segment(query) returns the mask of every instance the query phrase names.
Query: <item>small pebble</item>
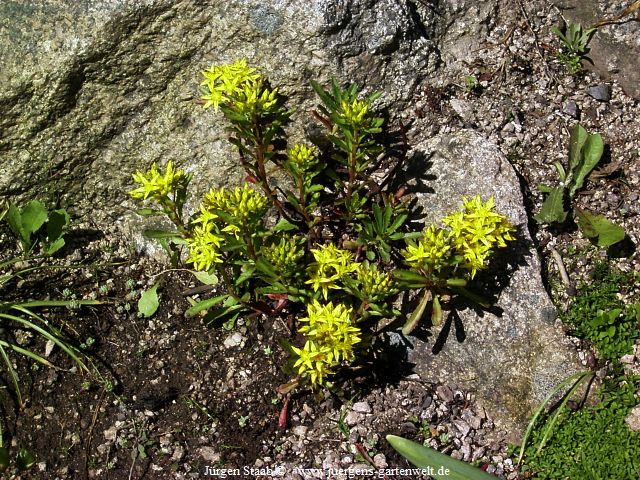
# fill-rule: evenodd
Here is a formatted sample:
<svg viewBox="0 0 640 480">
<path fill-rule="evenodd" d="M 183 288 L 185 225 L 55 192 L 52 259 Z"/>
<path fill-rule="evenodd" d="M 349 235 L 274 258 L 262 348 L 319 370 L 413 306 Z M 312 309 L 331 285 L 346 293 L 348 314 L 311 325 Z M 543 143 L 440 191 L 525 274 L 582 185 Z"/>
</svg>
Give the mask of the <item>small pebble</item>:
<svg viewBox="0 0 640 480">
<path fill-rule="evenodd" d="M 611 99 L 611 87 L 606 84 L 598 84 L 598 85 L 587 87 L 587 94 L 598 101 L 607 102 Z"/>
<path fill-rule="evenodd" d="M 563 112 L 568 115 L 569 115 L 577 120 L 580 116 L 580 110 L 577 104 L 574 100 L 570 100 L 566 101 L 563 107 Z"/>
<path fill-rule="evenodd" d="M 357 402 L 353 404 L 352 409 L 354 412 L 363 413 L 371 413 L 371 408 L 367 402 Z"/>
</svg>

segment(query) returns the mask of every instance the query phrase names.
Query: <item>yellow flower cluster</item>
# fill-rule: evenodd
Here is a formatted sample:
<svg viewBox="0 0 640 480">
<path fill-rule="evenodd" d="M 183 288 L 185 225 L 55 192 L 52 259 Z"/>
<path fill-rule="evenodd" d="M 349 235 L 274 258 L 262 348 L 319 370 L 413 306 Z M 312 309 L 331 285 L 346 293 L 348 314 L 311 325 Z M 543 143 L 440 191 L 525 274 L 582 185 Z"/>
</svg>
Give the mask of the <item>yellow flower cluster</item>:
<svg viewBox="0 0 640 480">
<path fill-rule="evenodd" d="M 217 111 L 221 104 L 231 106 L 236 113 L 249 117 L 249 118 L 256 114 L 265 113 L 277 104 L 277 92 L 264 87 L 262 77 L 255 69 L 248 67 L 245 59 L 240 59 L 230 64 L 214 65 L 209 69 L 202 71 L 205 80 L 200 84 L 204 94 L 201 98 L 205 100 L 204 109 L 212 106 Z"/>
<path fill-rule="evenodd" d="M 189 255 L 188 262 L 193 264 L 196 270 L 205 271 L 210 271 L 216 263 L 223 263 L 220 248 L 223 238 L 216 234 L 217 229 L 211 221 L 206 221 L 200 225 L 197 225 L 194 229 L 191 236 L 186 239 L 189 251 Z"/>
<path fill-rule="evenodd" d="M 328 244 L 310 250 L 316 260 L 309 266 L 308 271 L 310 278 L 306 283 L 312 285 L 314 292 L 321 288 L 324 299 L 327 299 L 329 288 L 342 288 L 336 284 L 338 281 L 357 271 L 360 264 L 353 261 L 353 256 L 350 251 L 339 249 L 333 244 Z"/>
<path fill-rule="evenodd" d="M 323 383 L 326 376 L 335 373 L 333 368 L 343 361 L 350 361 L 354 359 L 353 347 L 360 341 L 360 329 L 352 325 L 352 309 L 340 304 L 335 304 L 322 305 L 315 299 L 307 308 L 308 316 L 300 321 L 308 324 L 300 328 L 299 332 L 306 334 L 307 340 L 303 348 L 292 347 L 298 358 L 294 364 L 299 375 L 310 380 L 313 385 Z"/>
<path fill-rule="evenodd" d="M 228 191 L 224 188 L 214 189 L 207 194 L 198 214 L 193 221 L 194 226 L 191 236 L 186 239 L 189 250 L 189 262 L 194 264 L 194 269 L 208 271 L 217 263 L 223 263 L 221 247 L 224 241 L 222 232 L 227 232 L 236 235 L 241 231 L 251 231 L 261 222 L 268 209 L 268 200 L 246 184 L 242 187 L 237 187 L 232 191 Z"/>
<path fill-rule="evenodd" d="M 242 187 L 237 187 L 230 192 L 223 187 L 218 189 L 213 189 L 206 194 L 201 211 L 201 216 L 206 215 L 220 216 L 227 224 L 221 231 L 230 232 L 236 234 L 240 231 L 248 229 L 251 230 L 256 226 L 262 223 L 263 219 L 269 208 L 269 203 L 266 197 L 249 186 L 246 182 Z"/>
<path fill-rule="evenodd" d="M 494 211 L 494 201 L 493 196 L 484 204 L 479 195 L 471 199 L 463 198 L 464 210 L 451 214 L 443 219 L 443 223 L 448 226 L 449 230 L 441 229 L 431 225 L 425 230 L 417 242 L 409 241 L 406 249 L 402 251 L 406 263 L 412 267 L 431 273 L 438 273 L 447 267 L 458 267 L 468 271 L 470 279 L 474 277 L 478 270 L 486 268 L 486 262 L 495 247 L 506 247 L 506 242 L 515 240 L 512 234 L 515 230 L 505 216 Z"/>
<path fill-rule="evenodd" d="M 175 170 L 172 161 L 168 161 L 164 175 L 158 170 L 158 166 L 154 163 L 148 172 L 138 171 L 132 175 L 135 182 L 141 186 L 128 192 L 134 199 L 145 200 L 150 197 L 161 203 L 171 193 L 175 193 L 182 189 L 185 191 L 192 175 L 187 175 L 183 170 Z"/>
<path fill-rule="evenodd" d="M 281 276 L 288 278 L 294 277 L 300 270 L 298 262 L 304 255 L 304 250 L 299 246 L 298 237 L 282 237 L 278 243 L 263 248 L 261 252 L 269 263 L 274 266 Z"/>
<path fill-rule="evenodd" d="M 269 112 L 271 108 L 277 105 L 277 95 L 276 90 L 271 90 L 262 86 L 262 81 L 245 83 L 242 89 L 232 98 L 234 109 L 236 112 L 250 118 L 254 115 L 265 114 Z"/>
<path fill-rule="evenodd" d="M 443 221 L 450 229 L 455 249 L 463 255 L 464 261 L 460 266 L 470 271 L 470 277 L 473 278 L 478 270 L 485 268 L 486 259 L 490 256 L 495 247 L 507 247 L 507 241 L 515 240 L 512 234 L 515 230 L 505 216 L 494 211 L 494 198 L 492 197 L 484 204 L 479 195 L 471 199 L 463 199 L 464 210 L 445 217 Z"/>
<path fill-rule="evenodd" d="M 360 265 L 357 271 L 357 277 L 363 297 L 367 299 L 371 302 L 379 301 L 389 296 L 393 293 L 393 281 L 388 273 L 380 272 L 375 265 L 365 262 Z"/>
<path fill-rule="evenodd" d="M 407 264 L 413 267 L 432 272 L 437 272 L 447 265 L 451 251 L 450 232 L 444 230 L 430 225 L 423 233 L 416 243 L 410 242 L 402 253 Z"/>
<path fill-rule="evenodd" d="M 208 108 L 212 106 L 217 111 L 220 104 L 228 101 L 243 92 L 246 86 L 260 81 L 261 76 L 255 69 L 248 67 L 245 59 L 240 59 L 230 64 L 214 65 L 209 69 L 202 71 L 204 79 L 201 84 L 204 94 L 201 98 L 205 101 L 204 108 Z"/>
<path fill-rule="evenodd" d="M 369 105 L 367 101 L 363 100 L 354 99 L 353 102 L 342 101 L 341 106 L 341 115 L 349 121 L 354 126 L 358 127 L 363 125 L 367 117 L 369 110 Z"/>
<path fill-rule="evenodd" d="M 318 164 L 318 160 L 316 156 L 316 147 L 308 147 L 303 144 L 295 144 L 287 153 L 288 160 L 291 164 L 296 166 L 300 172 L 308 171 Z"/>
</svg>

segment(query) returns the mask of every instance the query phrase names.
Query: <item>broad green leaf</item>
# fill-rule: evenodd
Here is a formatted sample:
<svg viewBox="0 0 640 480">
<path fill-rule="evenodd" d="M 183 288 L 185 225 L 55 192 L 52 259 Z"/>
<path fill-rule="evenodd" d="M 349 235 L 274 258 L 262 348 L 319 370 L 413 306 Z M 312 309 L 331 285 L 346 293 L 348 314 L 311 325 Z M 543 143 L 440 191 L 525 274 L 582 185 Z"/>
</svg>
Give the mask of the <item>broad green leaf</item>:
<svg viewBox="0 0 640 480">
<path fill-rule="evenodd" d="M 26 232 L 24 228 L 22 223 L 21 214 L 19 208 L 13 204 L 10 204 L 6 214 L 6 218 L 10 228 L 18 238 L 24 251 L 29 250 L 31 244 L 30 233 Z"/>
<path fill-rule="evenodd" d="M 218 277 L 214 274 L 209 273 L 204 271 L 192 271 L 192 274 L 202 283 L 206 285 L 217 285 L 219 281 Z"/>
<path fill-rule="evenodd" d="M 567 212 L 564 208 L 564 189 L 561 187 L 553 187 L 543 203 L 541 210 L 534 218 L 540 223 L 562 223 L 566 220 Z"/>
<path fill-rule="evenodd" d="M 48 241 L 44 247 L 44 255 L 49 256 L 53 255 L 55 253 L 59 250 L 65 245 L 65 241 L 64 238 L 58 238 L 51 243 L 48 243 Z"/>
<path fill-rule="evenodd" d="M 273 228 L 273 232 L 286 231 L 296 230 L 299 228 L 298 227 L 284 218 L 283 218 L 278 221 L 278 222 Z"/>
<path fill-rule="evenodd" d="M 238 286 L 245 282 L 253 277 L 256 267 L 255 265 L 248 264 L 244 266 L 243 266 L 241 274 L 236 278 L 235 282 L 234 282 L 236 286 Z"/>
<path fill-rule="evenodd" d="M 408 215 L 404 213 L 397 216 L 391 226 L 389 227 L 388 232 L 390 233 L 394 232 L 403 225 L 406 220 L 408 217 Z"/>
<path fill-rule="evenodd" d="M 374 204 L 373 207 L 373 212 L 375 221 L 376 229 L 376 233 L 380 233 L 384 231 L 384 220 L 381 208 L 378 204 Z"/>
<path fill-rule="evenodd" d="M 589 135 L 583 146 L 580 161 L 577 167 L 572 170 L 572 177 L 573 177 L 569 191 L 569 197 L 573 198 L 576 192 L 581 189 L 587 176 L 588 176 L 601 159 L 604 149 L 604 144 L 600 134 Z"/>
<path fill-rule="evenodd" d="M 47 232 L 47 243 L 50 245 L 61 239 L 65 229 L 70 223 L 70 215 L 63 209 L 59 209 L 51 212 L 49 215 L 46 228 Z M 47 250 L 51 250 L 50 246 Z M 61 244 L 64 245 L 64 240 Z"/>
<path fill-rule="evenodd" d="M 596 241 L 598 246 L 603 248 L 607 248 L 621 241 L 625 238 L 626 234 L 623 228 L 610 221 L 601 215 L 595 215 L 586 210 L 576 209 L 577 224 L 584 235 L 592 241 Z"/>
<path fill-rule="evenodd" d="M 157 283 L 150 288 L 145 291 L 141 296 L 138 302 L 138 310 L 143 316 L 147 318 L 153 315 L 157 310 L 159 306 L 159 299 L 157 291 L 159 284 Z"/>
<path fill-rule="evenodd" d="M 39 230 L 40 227 L 47 221 L 48 215 L 47 210 L 43 204 L 36 200 L 32 200 L 22 209 L 21 216 L 22 227 L 26 233 L 32 234 Z"/>
<path fill-rule="evenodd" d="M 387 435 L 386 438 L 393 448 L 414 465 L 419 468 L 428 470 L 428 474 L 433 478 L 437 480 L 495 480 L 495 477 L 469 464 L 407 439 L 393 435 Z"/>
<path fill-rule="evenodd" d="M 245 308 L 239 304 L 234 304 L 236 305 L 227 306 L 208 312 L 204 319 L 209 324 L 215 321 L 228 316 L 235 312 L 237 312 L 226 322 L 227 326 L 228 326 L 233 324 L 238 316 Z"/>
<path fill-rule="evenodd" d="M 274 266 L 261 256 L 255 263 L 255 266 L 259 272 L 270 277 L 275 279 L 278 278 L 278 274 Z"/>
<path fill-rule="evenodd" d="M 569 169 L 575 176 L 576 169 L 580 163 L 581 157 L 582 149 L 588 137 L 588 135 L 584 127 L 577 123 L 570 133 L 569 158 Z"/>
</svg>

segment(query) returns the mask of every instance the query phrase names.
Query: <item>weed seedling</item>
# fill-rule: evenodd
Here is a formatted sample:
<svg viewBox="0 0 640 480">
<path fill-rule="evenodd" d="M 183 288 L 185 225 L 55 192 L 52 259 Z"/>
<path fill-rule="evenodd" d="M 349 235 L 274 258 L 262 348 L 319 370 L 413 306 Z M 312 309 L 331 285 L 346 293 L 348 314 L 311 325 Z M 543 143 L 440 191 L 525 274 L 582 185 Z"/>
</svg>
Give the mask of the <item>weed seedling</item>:
<svg viewBox="0 0 640 480">
<path fill-rule="evenodd" d="M 249 418 L 249 415 L 245 415 L 247 416 L 240 416 L 238 420 L 238 423 L 241 428 L 243 428 L 247 426 Z"/>
<path fill-rule="evenodd" d="M 600 161 L 604 150 L 604 144 L 600 134 L 588 134 L 582 125 L 576 124 L 570 134 L 569 159 L 568 172 L 560 161 L 553 162 L 561 182 L 558 186 L 552 187 L 540 184 L 537 188 L 547 195 L 540 211 L 534 218 L 540 223 L 551 224 L 563 224 L 567 219 L 569 212 L 567 208 L 575 196 L 582 188 L 588 176 Z M 625 233 L 623 229 L 601 215 L 597 215 L 585 210 L 575 208 L 576 222 L 585 236 L 601 247 L 606 248 L 625 239 Z"/>
<path fill-rule="evenodd" d="M 560 61 L 566 65 L 572 75 L 575 75 L 582 71 L 582 60 L 588 59 L 587 55 L 589 51 L 588 45 L 596 29 L 592 28 L 584 30 L 582 25 L 569 23 L 566 27 L 564 31 L 556 27 L 552 29 L 561 41 L 562 45 L 561 49 L 558 51 L 557 56 Z"/>
<path fill-rule="evenodd" d="M 338 430 L 347 440 L 349 437 L 350 429 L 346 421 L 346 417 L 348 413 L 348 408 L 341 408 L 338 420 L 336 422 Z"/>
</svg>

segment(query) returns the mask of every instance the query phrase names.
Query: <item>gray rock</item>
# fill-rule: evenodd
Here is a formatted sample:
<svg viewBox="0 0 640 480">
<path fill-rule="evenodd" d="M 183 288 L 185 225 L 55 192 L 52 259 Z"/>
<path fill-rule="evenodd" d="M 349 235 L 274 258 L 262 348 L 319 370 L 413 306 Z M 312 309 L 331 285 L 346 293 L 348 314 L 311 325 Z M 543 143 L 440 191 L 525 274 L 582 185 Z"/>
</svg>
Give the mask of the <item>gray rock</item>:
<svg viewBox="0 0 640 480">
<path fill-rule="evenodd" d="M 115 441 L 117 437 L 117 433 L 118 431 L 116 427 L 110 427 L 109 429 L 105 430 L 104 430 L 103 434 L 106 440 L 111 441 Z"/>
<path fill-rule="evenodd" d="M 308 431 L 308 427 L 303 425 L 298 425 L 293 428 L 292 431 L 294 434 L 302 438 L 306 437 L 306 435 Z"/>
<path fill-rule="evenodd" d="M 454 394 L 452 390 L 448 386 L 444 385 L 439 385 L 437 388 L 437 393 L 440 399 L 445 402 L 449 402 L 453 401 L 454 397 Z"/>
<path fill-rule="evenodd" d="M 416 364 L 415 371 L 424 379 L 445 383 L 454 383 L 463 389 L 475 392 L 478 400 L 499 427 L 508 432 L 511 441 L 516 441 L 524 431 L 529 416 L 557 383 L 580 368 L 577 356 L 559 325 L 554 324 L 555 310 L 543 286 L 540 274 L 540 262 L 532 245 L 527 226 L 527 217 L 517 177 L 512 167 L 495 146 L 472 131 L 462 131 L 452 135 L 442 135 L 416 144 L 413 154 L 418 158 L 424 158 L 426 167 L 410 182 L 420 192 L 418 202 L 424 209 L 427 223 L 437 222 L 444 216 L 460 208 L 463 197 L 472 197 L 479 193 L 484 199 L 494 195 L 497 210 L 505 214 L 518 229 L 518 240 L 506 253 L 496 256 L 489 270 L 478 274 L 478 286 L 486 290 L 477 292 L 495 299 L 495 309 L 484 311 L 465 301 L 455 304 L 455 313 L 440 328 L 434 329 L 434 340 L 429 342 L 415 341 L 414 349 L 409 352 L 409 361 Z M 438 389 L 438 396 L 448 402 L 452 395 L 442 387 Z"/>
<path fill-rule="evenodd" d="M 598 85 L 587 87 L 587 94 L 598 101 L 607 102 L 611 99 L 611 87 L 606 84 L 598 84 Z"/>
<path fill-rule="evenodd" d="M 387 463 L 385 455 L 381 453 L 377 453 L 379 454 L 374 455 L 373 460 L 375 466 L 379 469 L 384 469 L 388 467 L 388 463 Z"/>
<path fill-rule="evenodd" d="M 354 412 L 363 413 L 371 413 L 371 409 L 370 405 L 366 402 L 357 402 L 353 404 L 352 409 Z"/>
<path fill-rule="evenodd" d="M 472 124 L 475 120 L 475 115 L 472 107 L 469 102 L 461 99 L 454 98 L 449 101 L 451 106 L 458 116 L 467 124 Z"/>
<path fill-rule="evenodd" d="M 563 112 L 569 115 L 574 118 L 579 119 L 580 115 L 580 110 L 577 104 L 574 100 L 567 100 L 564 105 L 563 108 Z"/>
<path fill-rule="evenodd" d="M 456 427 L 463 437 L 467 436 L 471 429 L 469 424 L 463 420 L 454 419 L 453 422 Z"/>
<path fill-rule="evenodd" d="M 236 347 L 241 345 L 245 339 L 245 337 L 238 332 L 235 332 L 231 334 L 224 340 L 223 344 L 225 348 L 231 348 Z"/>
<path fill-rule="evenodd" d="M 353 411 L 349 411 L 345 417 L 344 419 L 345 423 L 349 426 L 353 426 L 359 423 L 361 419 L 361 414 L 358 413 Z"/>
<path fill-rule="evenodd" d="M 630 412 L 625 419 L 625 423 L 626 422 L 630 431 L 635 432 L 640 431 L 640 406 L 636 406 Z"/>
<path fill-rule="evenodd" d="M 203 446 L 198 449 L 199 456 L 209 464 L 213 465 L 220 461 L 221 455 L 212 447 L 207 446 Z"/>
</svg>

